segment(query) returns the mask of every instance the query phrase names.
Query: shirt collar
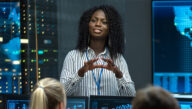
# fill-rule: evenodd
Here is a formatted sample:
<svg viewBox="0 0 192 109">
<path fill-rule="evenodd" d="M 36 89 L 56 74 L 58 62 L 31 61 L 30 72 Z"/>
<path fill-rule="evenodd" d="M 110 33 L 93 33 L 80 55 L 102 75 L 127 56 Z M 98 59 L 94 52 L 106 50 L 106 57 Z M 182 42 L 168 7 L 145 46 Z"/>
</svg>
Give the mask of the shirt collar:
<svg viewBox="0 0 192 109">
<path fill-rule="evenodd" d="M 104 51 L 99 54 L 100 55 L 105 55 L 107 52 L 107 57 L 111 57 L 109 55 L 109 51 L 107 47 L 106 47 Z M 95 54 L 94 50 L 88 46 L 87 50 L 90 54 L 91 53 Z"/>
</svg>

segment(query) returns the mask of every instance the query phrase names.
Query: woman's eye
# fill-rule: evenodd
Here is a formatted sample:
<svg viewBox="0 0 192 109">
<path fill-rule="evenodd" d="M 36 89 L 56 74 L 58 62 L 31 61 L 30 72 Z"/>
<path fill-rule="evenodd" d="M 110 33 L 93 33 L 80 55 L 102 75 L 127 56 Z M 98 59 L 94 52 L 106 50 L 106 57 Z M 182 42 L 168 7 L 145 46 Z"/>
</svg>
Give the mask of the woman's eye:
<svg viewBox="0 0 192 109">
<path fill-rule="evenodd" d="M 101 22 L 104 24 L 105 24 L 109 23 L 106 21 Z"/>
<path fill-rule="evenodd" d="M 91 22 L 96 22 L 96 20 L 95 19 L 91 19 Z"/>
</svg>

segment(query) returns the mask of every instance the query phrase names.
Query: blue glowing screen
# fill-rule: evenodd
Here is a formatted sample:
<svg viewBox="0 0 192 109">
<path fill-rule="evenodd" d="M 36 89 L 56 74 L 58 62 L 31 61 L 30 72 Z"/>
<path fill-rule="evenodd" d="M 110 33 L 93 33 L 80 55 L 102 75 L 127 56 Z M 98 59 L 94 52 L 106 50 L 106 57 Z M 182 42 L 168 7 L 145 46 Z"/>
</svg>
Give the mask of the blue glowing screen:
<svg viewBox="0 0 192 109">
<path fill-rule="evenodd" d="M 21 70 L 20 59 L 21 61 L 20 52 L 20 28 L 20 3 L 18 2 L 0 2 L 0 46 L 0 93 L 11 93 L 18 94 L 22 93 L 21 75 Z"/>
<path fill-rule="evenodd" d="M 84 97 L 68 97 L 67 100 L 67 104 L 66 109 L 87 109 L 88 107 L 88 98 Z M 30 109 L 29 107 L 30 101 L 27 97 L 27 99 L 22 99 L 22 97 L 17 97 L 17 99 L 16 97 L 14 101 L 12 97 L 11 101 L 10 99 L 8 100 L 6 100 L 7 109 Z"/>
<path fill-rule="evenodd" d="M 67 105 L 66 109 L 87 109 L 88 101 L 87 103 L 86 99 L 80 98 L 67 98 Z"/>
<path fill-rule="evenodd" d="M 30 109 L 29 106 L 29 104 L 30 100 L 7 100 L 7 109 Z"/>
<path fill-rule="evenodd" d="M 153 48 L 153 81 L 154 85 L 157 85 L 162 87 L 174 93 L 192 93 L 192 1 L 153 1 L 152 4 L 152 14 Z"/>
<path fill-rule="evenodd" d="M 180 109 L 192 109 L 192 99 L 179 99 L 178 101 L 180 105 Z"/>
<path fill-rule="evenodd" d="M 192 109 L 192 102 L 179 102 L 180 106 L 181 109 Z"/>
<path fill-rule="evenodd" d="M 90 109 L 132 109 L 132 107 L 131 102 L 132 98 L 126 97 L 108 97 L 102 96 L 104 97 L 100 96 L 96 97 L 96 96 L 94 97 L 90 97 Z"/>
</svg>

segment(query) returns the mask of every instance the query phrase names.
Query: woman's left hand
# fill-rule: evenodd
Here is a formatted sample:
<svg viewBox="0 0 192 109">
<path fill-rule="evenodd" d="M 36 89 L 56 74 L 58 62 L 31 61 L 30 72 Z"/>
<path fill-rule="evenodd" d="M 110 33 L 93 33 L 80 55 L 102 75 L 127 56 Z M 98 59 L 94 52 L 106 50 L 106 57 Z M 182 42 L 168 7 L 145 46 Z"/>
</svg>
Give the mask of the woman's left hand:
<svg viewBox="0 0 192 109">
<path fill-rule="evenodd" d="M 117 66 L 115 65 L 111 59 L 105 59 L 103 58 L 101 59 L 108 63 L 107 65 L 103 65 L 103 68 L 105 68 L 112 71 L 113 72 L 114 72 L 116 77 L 118 78 L 122 78 L 123 76 L 122 72 L 121 72 Z"/>
</svg>

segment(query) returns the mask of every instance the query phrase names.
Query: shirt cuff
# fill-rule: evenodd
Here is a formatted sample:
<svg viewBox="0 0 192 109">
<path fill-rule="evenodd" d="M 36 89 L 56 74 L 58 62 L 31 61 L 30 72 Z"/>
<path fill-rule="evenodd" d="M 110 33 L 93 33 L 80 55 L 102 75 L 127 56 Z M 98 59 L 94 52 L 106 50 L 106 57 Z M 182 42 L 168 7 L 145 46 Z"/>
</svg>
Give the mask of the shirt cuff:
<svg viewBox="0 0 192 109">
<path fill-rule="evenodd" d="M 121 78 L 116 78 L 119 84 L 119 85 L 124 84 L 131 83 L 132 84 L 134 82 L 130 81 L 126 81 L 125 77 L 124 76 Z"/>
<path fill-rule="evenodd" d="M 83 79 L 83 77 L 81 77 L 77 74 L 79 73 L 75 73 L 74 77 L 72 81 L 72 83 L 76 83 Z"/>
<path fill-rule="evenodd" d="M 122 84 L 126 84 L 126 81 L 124 77 L 120 78 L 117 78 L 118 83 Z"/>
</svg>

